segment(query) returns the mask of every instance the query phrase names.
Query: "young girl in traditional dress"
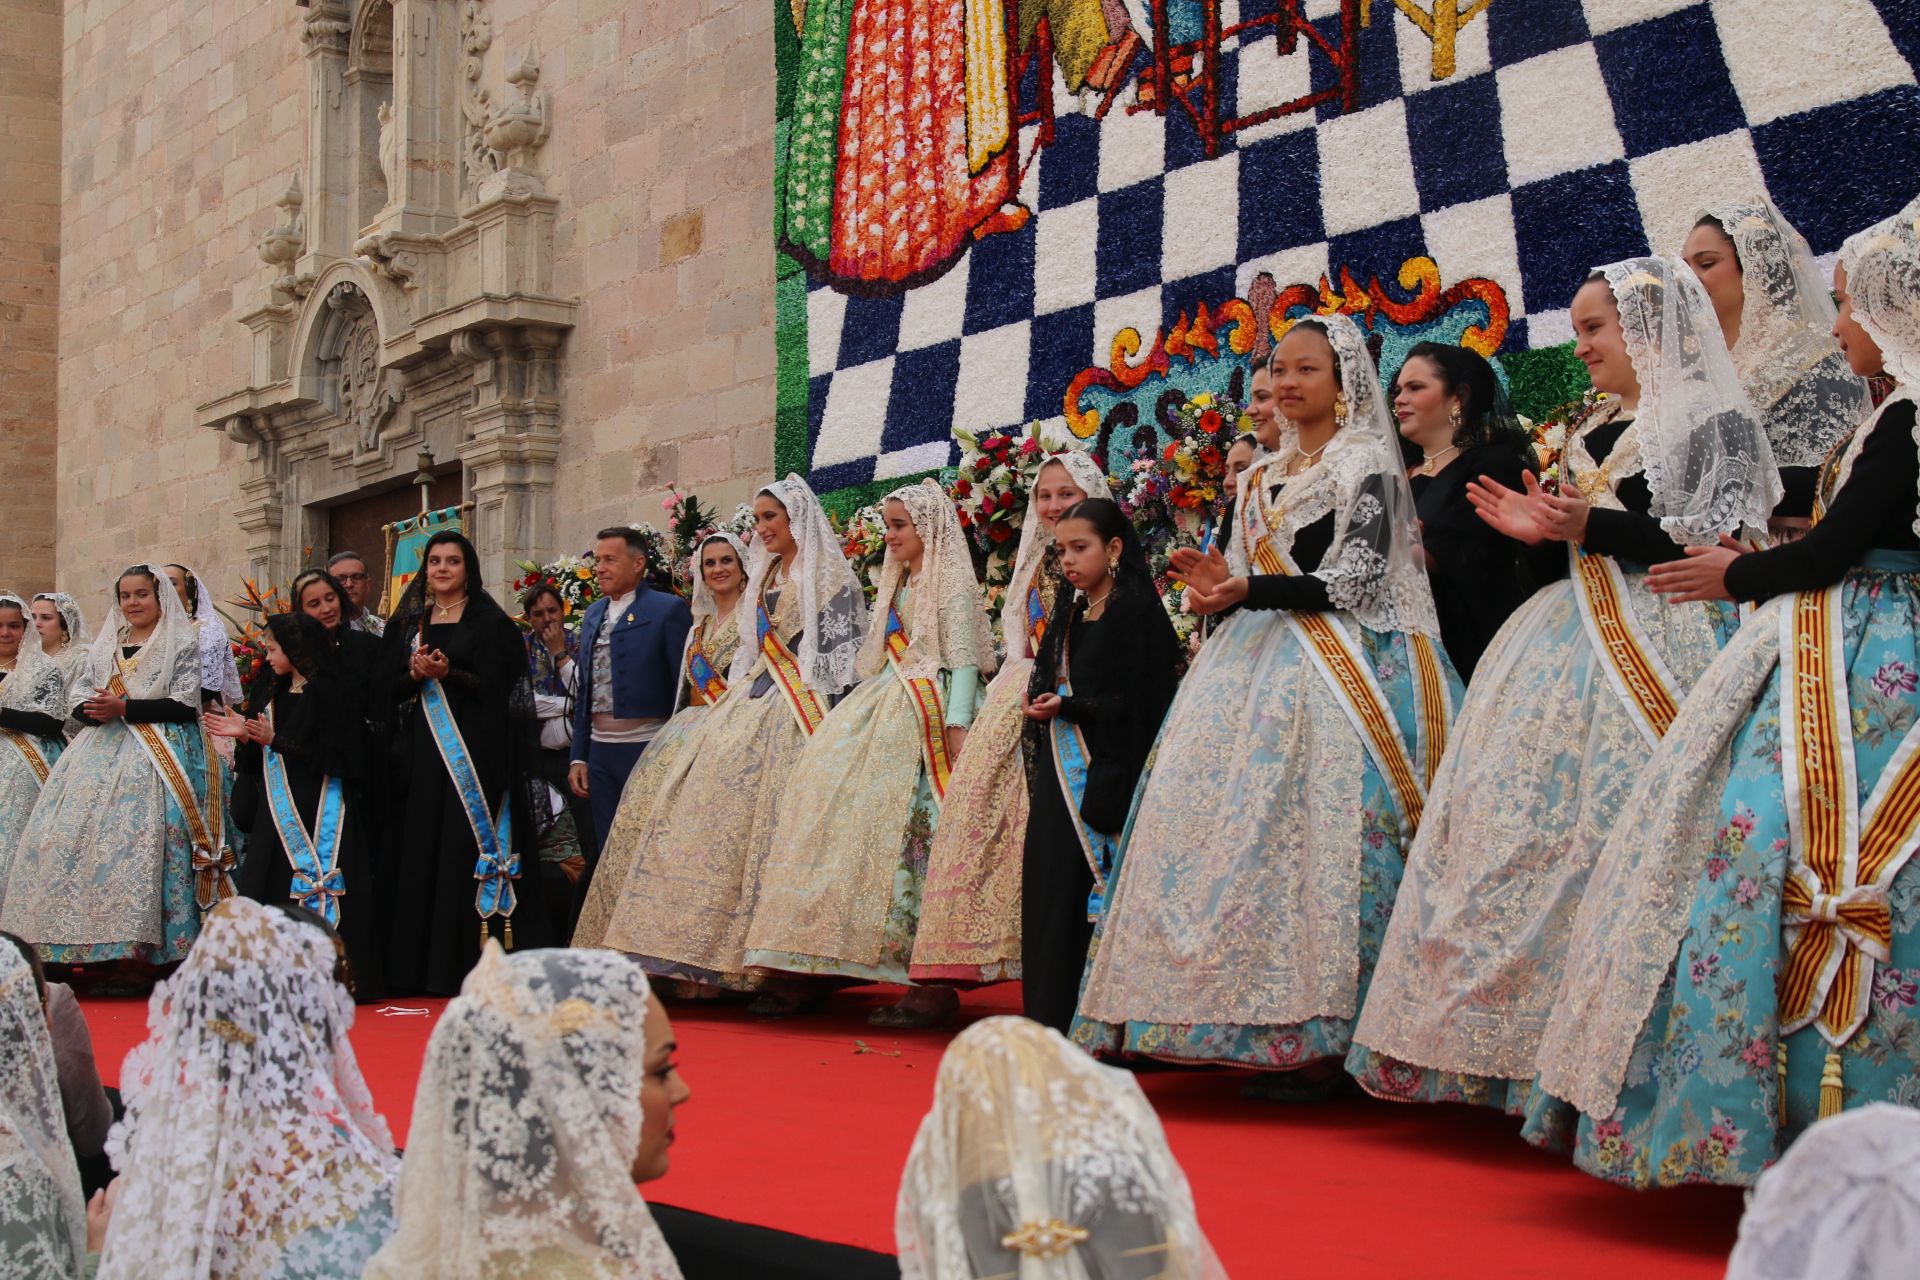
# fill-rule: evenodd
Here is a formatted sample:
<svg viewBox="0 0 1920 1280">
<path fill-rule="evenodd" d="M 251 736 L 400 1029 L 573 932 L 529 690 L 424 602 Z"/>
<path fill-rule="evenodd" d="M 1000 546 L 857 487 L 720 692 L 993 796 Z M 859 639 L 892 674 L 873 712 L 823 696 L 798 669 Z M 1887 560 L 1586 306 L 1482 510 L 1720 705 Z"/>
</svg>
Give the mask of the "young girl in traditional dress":
<svg viewBox="0 0 1920 1280">
<path fill-rule="evenodd" d="M 930 479 L 889 493 L 882 505 L 888 547 L 875 612 L 859 659 L 862 682 L 826 719 L 795 763 L 747 943 L 747 964 L 772 970 L 886 982 L 906 982 L 930 840 L 976 704 L 981 678 L 992 673 L 996 660 L 988 616 L 950 497 Z M 953 989 L 919 987 L 893 1008 L 876 1013 L 876 1026 L 931 1026 L 952 1016 L 958 1000 Z"/>
<path fill-rule="evenodd" d="M 652 740 L 626 786 L 573 935 L 573 946 L 602 946 L 615 908 L 664 791 L 684 783 L 699 739 L 698 729 L 729 687 L 725 675 L 740 647 L 739 605 L 746 583 L 746 548 L 734 534 L 716 533 L 702 539 L 693 556 L 692 624 L 684 649 L 674 715 Z"/>
<path fill-rule="evenodd" d="M 66 744 L 63 729 L 70 704 L 66 668 L 41 650 L 41 633 L 33 624 L 26 601 L 9 593 L 0 595 L 0 895 L 3 895 L 15 851 L 45 781 Z"/>
<path fill-rule="evenodd" d="M 1202 649 L 1174 702 L 1122 847 L 1074 1030 L 1075 1040 L 1094 1051 L 1288 1070 L 1344 1055 L 1432 769 L 1443 747 L 1458 682 L 1439 650 L 1433 605 L 1415 543 L 1414 510 L 1400 450 L 1364 337 L 1347 316 L 1298 320 L 1273 348 L 1270 377 L 1284 424 L 1279 448 L 1244 473 L 1231 559 L 1183 549 L 1173 561 L 1198 612 L 1215 613 L 1240 605 Z"/>
<path fill-rule="evenodd" d="M 837 697 L 851 686 L 866 616 L 866 599 L 822 507 L 802 478 L 794 474 L 759 491 L 754 502 L 757 532 L 736 625 L 743 638 L 726 673 L 727 689 L 707 713 L 685 763 L 654 792 L 622 796 L 623 829 L 638 833 L 600 945 L 634 954 L 649 974 L 738 990 L 760 985 L 746 974 L 745 942 L 774 833 L 776 813 L 799 755 Z M 773 1014 L 787 1010 L 790 999 L 776 994 L 762 1007 Z"/>
<path fill-rule="evenodd" d="M 1644 783 L 1608 839 L 1571 933 L 1565 981 L 1538 1050 L 1540 1088 L 1582 1113 L 1571 1133 L 1552 1109 L 1542 1109 L 1529 1136 L 1543 1142 L 1573 1138 L 1575 1163 L 1594 1175 L 1639 1187 L 1701 1181 L 1749 1185 L 1817 1118 L 1880 1100 L 1912 1106 L 1920 1073 L 1920 879 L 1909 859 L 1919 840 L 1920 750 L 1920 457 L 1916 457 L 1914 388 L 1920 384 L 1920 202 L 1845 241 L 1836 267 L 1837 335 L 1856 374 L 1894 376 L 1896 392 L 1829 456 L 1820 473 L 1813 528 L 1802 540 L 1764 552 L 1709 547 L 1649 574 L 1650 585 L 1677 600 L 1766 600 L 1704 674 L 1646 768 Z"/>
<path fill-rule="evenodd" d="M 69 687 L 84 677 L 88 660 L 84 616 L 73 596 L 64 592 L 37 593 L 32 599 L 31 608 L 34 622 L 39 634 L 43 653 L 59 662 L 65 671 Z M 70 732 L 77 727 L 70 721 L 67 727 Z"/>
<path fill-rule="evenodd" d="M 1177 686 L 1181 652 L 1131 524 L 1110 499 L 1094 498 L 1070 508 L 1055 530 L 1062 576 L 1073 590 L 1061 593 L 1031 673 L 1023 708 L 1028 721 L 1027 748 L 1031 814 L 1025 830 L 1021 935 L 1024 1009 L 1028 1017 L 1063 1032 L 1070 1026 L 1098 905 L 1114 863 L 1115 847 L 1141 771 Z"/>
<path fill-rule="evenodd" d="M 198 932 L 202 912 L 233 892 L 222 771 L 199 722 L 202 676 L 200 633 L 165 576 L 151 564 L 129 568 L 115 583 L 116 600 L 91 648 L 87 678 L 70 692 L 74 716 L 86 725 L 51 769 L 23 833 L 0 903 L 0 928 L 31 941 L 46 961 L 73 964 L 129 960 L 155 966 L 183 959 Z"/>
<path fill-rule="evenodd" d="M 372 823 L 359 808 L 357 783 L 369 770 L 364 698 L 353 691 L 340 669 L 334 637 L 311 615 L 290 612 L 267 618 L 266 659 L 272 677 L 260 684 L 246 712 L 209 712 L 208 731 L 235 742 L 236 784 L 230 812 L 237 827 L 247 833 L 247 852 L 234 881 L 240 894 L 269 905 L 298 901 L 333 926 L 347 949 L 361 1000 L 375 998 L 385 990 L 380 938 L 375 927 L 376 895 L 367 848 Z"/>
<path fill-rule="evenodd" d="M 1018 978 L 1021 973 L 1022 861 L 1028 813 L 1021 701 L 1060 589 L 1059 555 L 1053 540 L 1054 524 L 1068 508 L 1091 497 L 1110 497 L 1106 476 L 1088 454 L 1074 449 L 1045 461 L 1036 474 L 1001 616 L 1006 659 L 986 689 L 967 735 L 967 749 L 954 768 L 930 850 L 910 973 L 915 982 L 983 983 Z"/>
<path fill-rule="evenodd" d="M 1534 1054 L 1563 971 L 1569 928 L 1601 846 L 1625 812 L 1636 782 L 1681 701 L 1739 622 L 1732 607 L 1666 603 L 1646 588 L 1647 566 L 1683 558 L 1683 548 L 1729 536 L 1762 537 L 1780 491 L 1765 436 L 1739 385 L 1706 295 L 1692 272 L 1678 263 L 1646 257 L 1608 265 L 1582 286 L 1571 303 L 1577 350 L 1606 400 L 1571 431 L 1557 495 L 1528 473 L 1524 492 L 1476 479 L 1468 495 L 1493 527 L 1530 545 L 1556 541 L 1568 545 L 1572 578 L 1540 591 L 1510 619 L 1482 659 L 1411 855 L 1348 1067 L 1368 1091 L 1393 1098 L 1519 1107 L 1534 1073 Z"/>
</svg>

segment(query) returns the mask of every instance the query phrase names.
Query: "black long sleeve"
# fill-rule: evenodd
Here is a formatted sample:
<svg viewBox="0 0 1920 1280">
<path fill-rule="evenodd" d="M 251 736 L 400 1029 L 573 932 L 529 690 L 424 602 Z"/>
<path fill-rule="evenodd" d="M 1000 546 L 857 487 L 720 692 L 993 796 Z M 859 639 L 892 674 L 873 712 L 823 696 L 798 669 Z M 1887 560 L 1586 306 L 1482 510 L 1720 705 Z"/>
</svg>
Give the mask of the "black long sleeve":
<svg viewBox="0 0 1920 1280">
<path fill-rule="evenodd" d="M 1823 588 L 1836 582 L 1871 549 L 1912 551 L 1920 548 L 1912 527 L 1916 491 L 1920 486 L 1920 459 L 1913 440 L 1915 406 L 1908 401 L 1890 406 L 1874 426 L 1846 482 L 1821 519 L 1802 539 L 1771 549 L 1739 556 L 1727 567 L 1726 587 L 1737 600 L 1760 601 L 1775 595 Z"/>
<path fill-rule="evenodd" d="M 127 699 L 124 718 L 131 723 L 193 723 L 199 718 L 198 708 L 188 707 L 169 698 L 152 699 Z M 86 713 L 82 702 L 73 710 L 73 718 L 84 724 L 95 725 L 102 723 Z"/>
<path fill-rule="evenodd" d="M 1247 578 L 1248 588 L 1243 607 L 1255 610 L 1329 611 L 1334 608 L 1324 580 L 1309 573 L 1301 575 L 1269 574 L 1252 574 Z"/>
<path fill-rule="evenodd" d="M 62 737 L 63 723 L 59 718 L 45 713 L 25 711 L 13 708 L 0 708 L 0 726 L 43 738 L 56 739 Z"/>
</svg>

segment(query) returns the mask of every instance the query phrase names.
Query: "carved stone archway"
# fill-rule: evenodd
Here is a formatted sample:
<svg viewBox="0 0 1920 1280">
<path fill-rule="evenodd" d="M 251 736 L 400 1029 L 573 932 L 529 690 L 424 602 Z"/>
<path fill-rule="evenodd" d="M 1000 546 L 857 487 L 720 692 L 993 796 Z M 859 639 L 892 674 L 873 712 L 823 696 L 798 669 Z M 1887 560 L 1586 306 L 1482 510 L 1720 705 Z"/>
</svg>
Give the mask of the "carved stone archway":
<svg viewBox="0 0 1920 1280">
<path fill-rule="evenodd" d="M 548 556 L 553 524 L 553 473 L 559 450 L 560 370 L 577 303 L 550 293 L 553 219 L 558 205 L 536 171 L 552 110 L 531 54 L 509 69 L 492 45 L 487 0 L 301 0 L 311 111 L 306 165 L 295 173 L 258 251 L 273 273 L 262 304 L 239 318 L 253 336 L 248 384 L 200 406 L 200 422 L 246 447 L 237 520 L 246 532 L 252 572 L 264 581 L 284 581 L 302 567 L 306 548 L 323 546 L 326 507 L 411 480 L 420 448 L 461 464 L 473 538 L 488 582 L 505 583 L 513 559 Z"/>
</svg>

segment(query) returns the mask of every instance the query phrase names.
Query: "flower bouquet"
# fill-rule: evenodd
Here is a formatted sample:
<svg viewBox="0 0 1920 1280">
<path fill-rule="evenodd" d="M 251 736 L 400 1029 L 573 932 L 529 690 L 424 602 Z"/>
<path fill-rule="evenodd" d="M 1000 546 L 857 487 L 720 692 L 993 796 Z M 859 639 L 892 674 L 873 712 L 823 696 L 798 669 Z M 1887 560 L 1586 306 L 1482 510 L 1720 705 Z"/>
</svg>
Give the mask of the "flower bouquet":
<svg viewBox="0 0 1920 1280">
<path fill-rule="evenodd" d="M 1114 484 L 1115 498 L 1150 550 L 1170 550 L 1175 541 L 1185 545 L 1200 545 L 1223 507 L 1226 456 L 1239 429 L 1240 410 L 1231 402 L 1201 393 L 1177 409 L 1168 442 L 1156 451 L 1145 447 L 1135 453 L 1127 470 Z"/>
<path fill-rule="evenodd" d="M 878 573 L 885 556 L 884 524 L 879 505 L 867 505 L 856 511 L 848 520 L 842 532 L 842 550 L 861 583 L 870 602 L 877 595 Z"/>
<path fill-rule="evenodd" d="M 570 626 L 578 623 L 586 610 L 601 595 L 590 559 L 584 556 L 559 558 L 543 566 L 527 560 L 515 562 L 523 574 L 511 584 L 516 599 L 524 599 L 526 591 L 538 586 L 548 586 L 554 589 L 563 603 L 565 623 Z"/>
<path fill-rule="evenodd" d="M 690 596 L 692 591 L 693 555 L 701 540 L 720 528 L 717 512 L 702 506 L 696 495 L 680 495 L 675 484 L 669 483 L 667 497 L 661 502 L 669 518 L 668 553 L 671 557 L 670 568 L 675 591 L 683 596 Z"/>
<path fill-rule="evenodd" d="M 1542 422 L 1530 425 L 1532 445 L 1539 468 L 1542 486 L 1551 492 L 1556 492 L 1565 476 L 1565 454 L 1569 442 L 1574 439 L 1590 418 L 1611 402 L 1605 393 L 1589 388 L 1579 400 L 1569 402 L 1552 410 Z"/>
<path fill-rule="evenodd" d="M 1055 447 L 1046 440 L 1041 424 L 1035 421 L 1023 427 L 977 435 L 958 427 L 953 434 L 962 447 L 962 457 L 949 488 L 962 527 L 966 529 L 977 551 L 976 566 L 992 600 L 1010 579 L 1029 493 L 1037 473 L 1049 456 L 1071 446 L 1063 441 Z"/>
<path fill-rule="evenodd" d="M 256 674 L 265 664 L 266 619 L 271 614 L 289 612 L 291 604 L 282 598 L 277 587 L 269 587 L 263 592 L 253 579 L 243 579 L 243 596 L 225 602 L 252 615 L 244 621 L 237 621 L 221 610 L 222 617 L 239 633 L 228 641 L 243 689 L 250 689 Z"/>
</svg>

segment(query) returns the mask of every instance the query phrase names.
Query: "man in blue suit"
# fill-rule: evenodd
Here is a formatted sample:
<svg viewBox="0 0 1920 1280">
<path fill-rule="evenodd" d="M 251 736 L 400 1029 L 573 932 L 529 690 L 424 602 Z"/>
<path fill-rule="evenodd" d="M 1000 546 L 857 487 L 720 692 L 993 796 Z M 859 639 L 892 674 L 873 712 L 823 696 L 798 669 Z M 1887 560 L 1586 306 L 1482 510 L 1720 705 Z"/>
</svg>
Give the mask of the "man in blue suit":
<svg viewBox="0 0 1920 1280">
<path fill-rule="evenodd" d="M 589 799 L 599 844 L 603 847 L 627 778 L 649 742 L 673 712 L 685 641 L 691 626 L 690 606 L 679 596 L 650 588 L 644 579 L 647 566 L 645 546 L 636 530 L 613 526 L 598 533 L 593 556 L 597 581 L 603 597 L 588 608 L 581 625 L 569 782 L 576 795 Z"/>
</svg>

